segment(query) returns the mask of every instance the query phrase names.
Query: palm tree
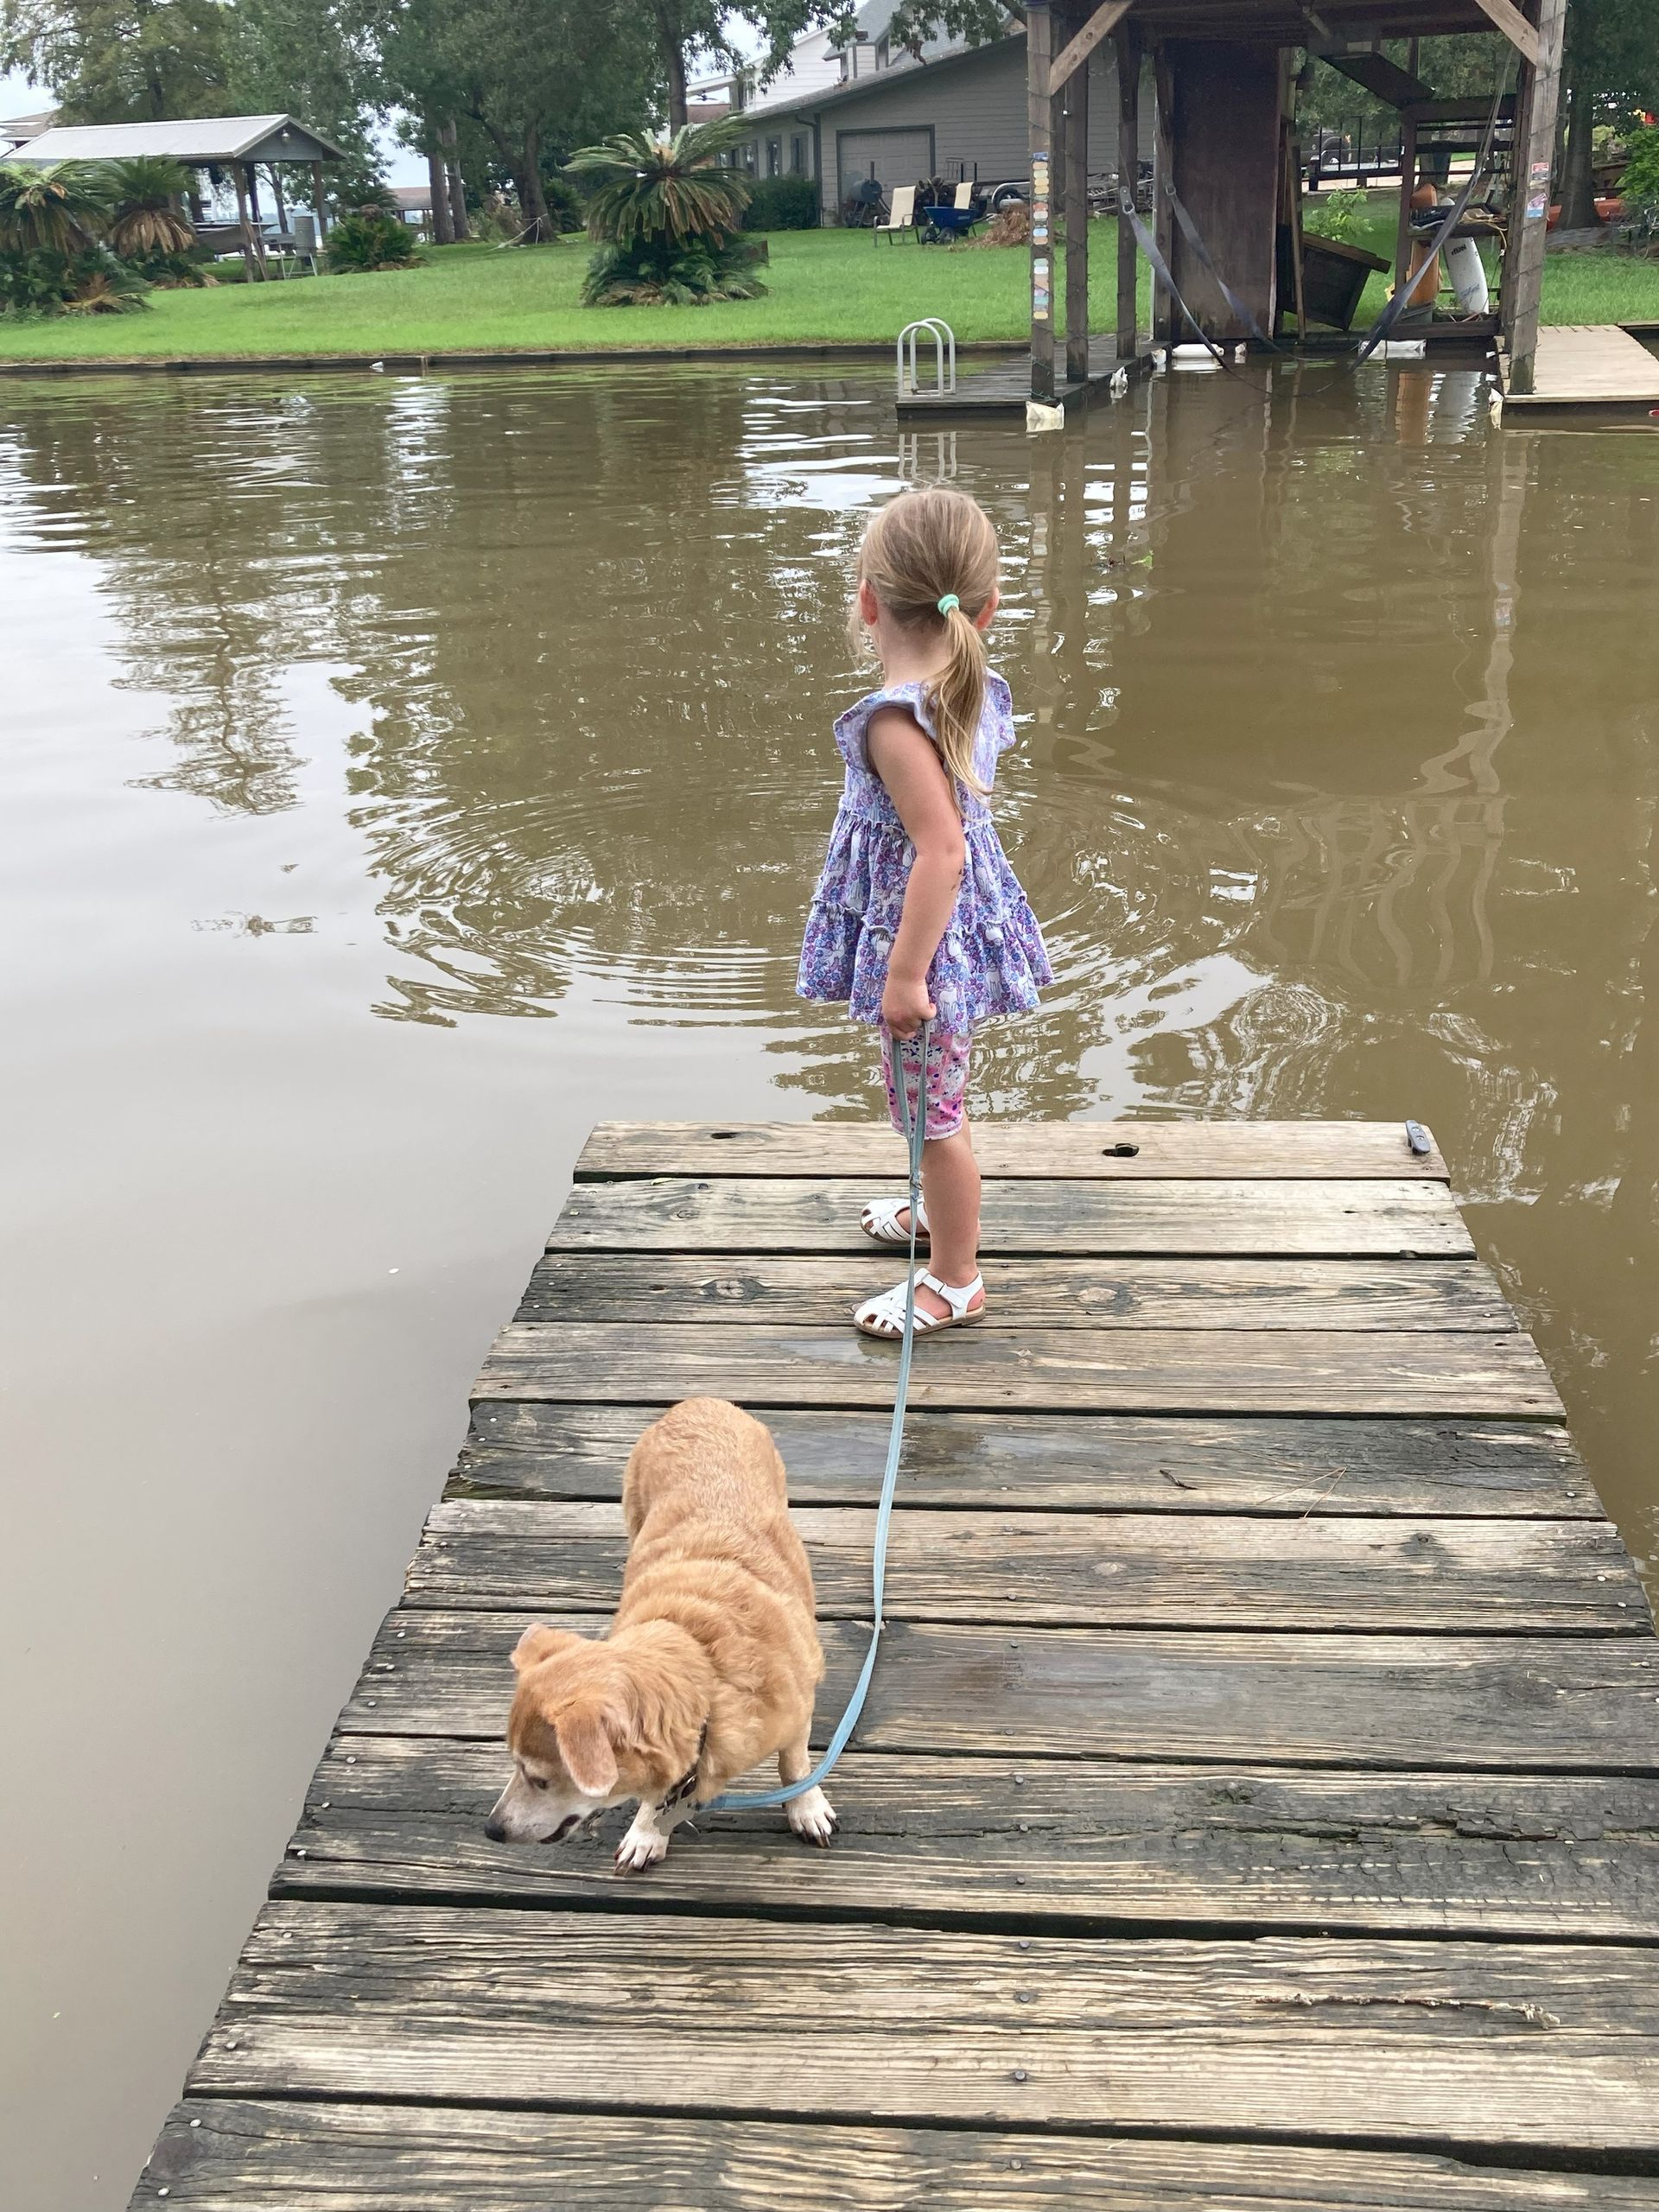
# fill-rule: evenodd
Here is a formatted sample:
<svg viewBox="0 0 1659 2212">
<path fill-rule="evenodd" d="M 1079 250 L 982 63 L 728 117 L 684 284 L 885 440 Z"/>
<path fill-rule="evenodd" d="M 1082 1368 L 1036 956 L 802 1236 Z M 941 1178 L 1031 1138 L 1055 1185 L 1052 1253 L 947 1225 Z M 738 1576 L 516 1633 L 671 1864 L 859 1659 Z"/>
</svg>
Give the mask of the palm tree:
<svg viewBox="0 0 1659 2212">
<path fill-rule="evenodd" d="M 122 259 L 143 259 L 186 252 L 194 242 L 194 230 L 179 212 L 177 204 L 189 189 L 189 180 L 184 169 L 173 161 L 159 156 L 137 156 L 108 165 L 114 210 L 109 241 Z"/>
<path fill-rule="evenodd" d="M 716 245 L 737 233 L 749 196 L 748 186 L 737 169 L 714 166 L 718 156 L 747 134 L 742 119 L 723 118 L 714 123 L 684 125 L 663 140 L 644 131 L 622 133 L 574 153 L 566 165 L 570 171 L 602 179 L 587 205 L 588 232 L 596 241 L 621 247 L 654 238 L 677 249 L 700 239 Z"/>
<path fill-rule="evenodd" d="M 73 257 L 96 244 L 109 220 L 112 201 L 109 185 L 94 164 L 67 162 L 38 167 L 18 165 L 0 167 L 0 251 L 26 253 L 45 250 Z"/>
</svg>

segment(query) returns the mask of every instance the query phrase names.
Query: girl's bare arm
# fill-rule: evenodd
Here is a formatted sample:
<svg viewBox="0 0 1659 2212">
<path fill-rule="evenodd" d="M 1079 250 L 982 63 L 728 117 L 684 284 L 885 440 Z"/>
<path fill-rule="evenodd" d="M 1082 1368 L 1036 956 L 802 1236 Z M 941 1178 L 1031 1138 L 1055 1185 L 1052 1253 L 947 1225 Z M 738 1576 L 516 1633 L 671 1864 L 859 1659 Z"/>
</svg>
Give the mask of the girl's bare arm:
<svg viewBox="0 0 1659 2212">
<path fill-rule="evenodd" d="M 901 919 L 891 954 L 882 1007 L 882 1020 L 893 1035 L 909 1038 L 935 1011 L 926 987 L 926 975 L 954 909 L 966 856 L 963 829 L 950 782 L 937 748 L 913 717 L 901 707 L 883 707 L 871 717 L 867 734 L 868 759 L 890 795 L 914 850 Z"/>
</svg>

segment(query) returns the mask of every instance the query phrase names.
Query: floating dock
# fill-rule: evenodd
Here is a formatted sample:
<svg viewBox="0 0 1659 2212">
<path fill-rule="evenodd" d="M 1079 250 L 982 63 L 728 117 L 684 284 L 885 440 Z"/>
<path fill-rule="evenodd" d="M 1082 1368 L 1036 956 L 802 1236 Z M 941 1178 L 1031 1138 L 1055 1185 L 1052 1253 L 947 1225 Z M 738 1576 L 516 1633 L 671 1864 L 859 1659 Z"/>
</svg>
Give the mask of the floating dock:
<svg viewBox="0 0 1659 2212">
<path fill-rule="evenodd" d="M 1521 395 L 1510 391 L 1507 357 L 1499 356 L 1504 417 L 1513 424 L 1593 427 L 1607 423 L 1648 423 L 1659 410 L 1659 355 L 1642 343 L 1635 330 L 1653 331 L 1655 326 L 1545 326 L 1539 328 L 1531 392 Z"/>
<path fill-rule="evenodd" d="M 989 1319 L 919 1346 L 889 1575 L 889 1633 L 855 1742 L 830 1784 L 842 1829 L 827 1853 L 803 1847 L 775 1812 L 709 1817 L 643 1878 L 610 1872 L 626 1811 L 562 1847 L 492 1846 L 482 1822 L 504 1777 L 511 1648 L 532 1618 L 600 1630 L 620 1583 L 620 1470 L 641 1426 L 687 1392 L 729 1394 L 772 1421 L 815 1569 L 828 1658 L 818 1740 L 842 1708 L 867 1635 L 871 1526 L 897 1354 L 849 1332 L 847 1309 L 896 1270 L 856 1230 L 861 1201 L 902 1182 L 899 1141 L 873 1126 L 607 1125 L 594 1132 L 544 1255 L 477 1383 L 471 1436 L 324 1758 L 250 1942 L 132 2202 L 179 2212 L 496 2212 L 496 2208 L 1068 2208 L 1266 2212 L 1659 2212 L 1659 1644 L 1633 1567 L 1575 1457 L 1549 1376 L 1471 1243 L 1437 1152 L 1418 1158 L 1396 1124 L 980 1124 Z"/>
</svg>

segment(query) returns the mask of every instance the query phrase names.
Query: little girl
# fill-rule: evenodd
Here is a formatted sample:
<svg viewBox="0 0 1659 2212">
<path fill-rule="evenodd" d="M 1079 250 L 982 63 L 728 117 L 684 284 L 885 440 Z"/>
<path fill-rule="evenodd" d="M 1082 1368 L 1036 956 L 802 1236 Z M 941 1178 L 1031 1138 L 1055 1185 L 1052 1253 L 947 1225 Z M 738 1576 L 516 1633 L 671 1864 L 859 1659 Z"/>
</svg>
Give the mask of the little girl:
<svg viewBox="0 0 1659 2212">
<path fill-rule="evenodd" d="M 880 1026 L 882 1069 L 894 1127 L 900 1128 L 898 1044 L 931 1022 L 925 1077 L 924 1203 L 915 1226 L 930 1241 L 932 1266 L 915 1276 L 918 1333 L 976 1322 L 985 1308 L 977 1258 L 981 1182 L 965 1119 L 964 1096 L 975 1027 L 990 1016 L 1031 1010 L 1052 975 L 1039 926 L 999 842 L 987 804 L 998 755 L 1015 742 L 1009 688 L 986 666 L 983 635 L 999 604 L 997 543 L 990 520 L 973 499 L 944 486 L 904 493 L 875 515 L 863 539 L 849 628 L 856 646 L 868 636 L 882 666 L 883 684 L 836 719 L 834 736 L 846 766 L 845 786 L 805 933 L 798 989 L 808 1000 L 848 1003 L 852 1019 Z M 893 1338 L 903 1332 L 906 1284 L 859 1306 L 855 1325 L 868 1335 Z M 884 1199 L 865 1206 L 861 1224 L 878 1243 L 908 1243 L 909 1206 Z"/>
</svg>

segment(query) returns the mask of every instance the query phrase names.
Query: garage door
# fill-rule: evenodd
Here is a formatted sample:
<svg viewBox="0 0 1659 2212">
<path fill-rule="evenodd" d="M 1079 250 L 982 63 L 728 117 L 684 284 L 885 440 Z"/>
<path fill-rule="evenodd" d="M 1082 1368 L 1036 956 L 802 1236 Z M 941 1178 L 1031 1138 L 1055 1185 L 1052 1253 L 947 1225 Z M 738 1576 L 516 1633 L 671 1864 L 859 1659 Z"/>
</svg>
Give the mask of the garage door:
<svg viewBox="0 0 1659 2212">
<path fill-rule="evenodd" d="M 930 127 L 914 129 L 838 133 L 837 143 L 840 198 L 842 204 L 873 174 L 889 199 L 894 187 L 911 184 L 931 174 L 933 160 L 933 133 Z"/>
</svg>

